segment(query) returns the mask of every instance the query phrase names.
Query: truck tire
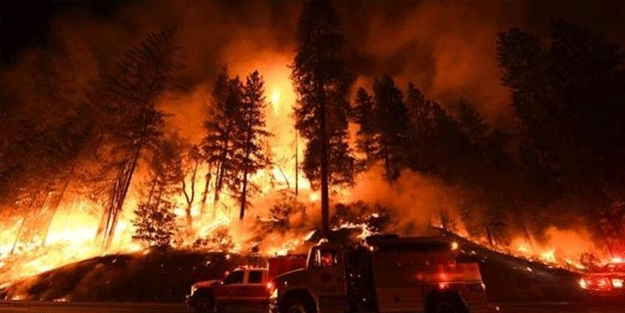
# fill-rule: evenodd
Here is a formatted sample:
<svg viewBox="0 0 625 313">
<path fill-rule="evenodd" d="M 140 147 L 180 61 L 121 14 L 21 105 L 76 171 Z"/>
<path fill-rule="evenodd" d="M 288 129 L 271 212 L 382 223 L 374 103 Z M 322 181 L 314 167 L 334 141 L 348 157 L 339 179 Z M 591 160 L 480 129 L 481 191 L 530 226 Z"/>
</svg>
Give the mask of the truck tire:
<svg viewBox="0 0 625 313">
<path fill-rule="evenodd" d="M 213 303 L 212 299 L 206 296 L 200 296 L 202 297 L 198 298 L 194 306 L 194 312 L 197 313 L 217 313 L 216 307 L 214 301 Z"/>
<path fill-rule="evenodd" d="M 462 301 L 456 297 L 446 294 L 448 295 L 440 295 L 432 304 L 427 313 L 468 313 L 467 309 Z"/>
<path fill-rule="evenodd" d="M 314 307 L 314 303 L 310 303 L 310 300 L 302 297 L 295 296 L 290 298 L 285 301 L 284 306 L 285 310 L 281 313 L 317 313 Z"/>
<path fill-rule="evenodd" d="M 287 313 L 312 313 L 307 310 L 305 305 L 304 304 L 300 302 L 297 302 L 290 305 L 287 310 Z"/>
</svg>

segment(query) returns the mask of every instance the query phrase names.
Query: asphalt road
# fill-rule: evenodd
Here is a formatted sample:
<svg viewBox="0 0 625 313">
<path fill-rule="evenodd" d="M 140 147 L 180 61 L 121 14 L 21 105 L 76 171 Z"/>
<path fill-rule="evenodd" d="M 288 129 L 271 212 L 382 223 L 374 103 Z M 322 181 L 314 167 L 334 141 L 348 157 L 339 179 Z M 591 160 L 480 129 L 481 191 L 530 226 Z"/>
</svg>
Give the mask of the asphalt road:
<svg viewBox="0 0 625 313">
<path fill-rule="evenodd" d="M 0 313 L 15 313 L 19 312 L 38 313 L 144 313 L 148 312 L 161 313 L 189 313 L 193 312 L 181 304 L 128 303 L 76 303 L 54 302 L 27 302 L 18 301 L 14 302 L 0 302 Z M 588 305 L 561 303 L 551 303 L 547 304 L 503 304 L 499 305 L 502 313 L 607 313 L 623 313 L 623 304 L 619 305 Z"/>
</svg>

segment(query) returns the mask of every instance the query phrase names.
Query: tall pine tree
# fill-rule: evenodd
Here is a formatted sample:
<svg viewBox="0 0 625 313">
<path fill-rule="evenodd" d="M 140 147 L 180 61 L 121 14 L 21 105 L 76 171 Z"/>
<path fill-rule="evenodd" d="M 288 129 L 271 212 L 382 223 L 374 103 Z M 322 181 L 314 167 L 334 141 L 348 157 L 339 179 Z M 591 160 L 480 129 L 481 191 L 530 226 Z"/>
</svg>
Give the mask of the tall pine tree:
<svg viewBox="0 0 625 313">
<path fill-rule="evenodd" d="M 239 195 L 240 206 L 240 219 L 243 219 L 249 195 L 257 188 L 249 180 L 249 176 L 254 174 L 268 164 L 268 158 L 265 152 L 263 139 L 270 134 L 265 129 L 265 118 L 264 114 L 266 106 L 264 91 L 264 80 L 256 70 L 247 77 L 244 88 L 242 105 L 240 109 L 239 122 L 241 133 L 238 137 L 239 141 L 238 146 L 237 157 L 240 161 L 235 164 L 240 164 L 238 170 L 241 176 L 240 189 L 236 190 Z"/>
<path fill-rule="evenodd" d="M 108 203 L 97 231 L 97 236 L 103 236 L 103 249 L 109 249 L 124 202 L 138 163 L 145 149 L 161 137 L 164 124 L 163 113 L 155 107 L 156 98 L 172 87 L 172 78 L 182 66 L 180 62 L 179 47 L 175 45 L 174 38 L 177 28 L 171 27 L 149 34 L 142 43 L 128 50 L 120 62 L 116 74 L 107 78 L 101 91 L 94 99 L 104 106 L 109 115 L 103 139 L 106 144 L 100 145 L 107 149 L 107 168 L 112 174 Z"/>
<path fill-rule="evenodd" d="M 378 149 L 374 151 L 373 156 L 376 160 L 380 160 L 383 162 L 385 171 L 385 178 L 390 181 L 397 179 L 399 176 L 401 168 L 406 164 L 407 159 L 406 150 L 408 147 L 408 138 L 409 124 L 408 117 L 401 90 L 397 87 L 391 77 L 387 76 L 374 80 L 375 118 L 375 123 L 377 131 L 376 141 Z"/>
<path fill-rule="evenodd" d="M 299 20 L 296 38 L 297 51 L 292 66 L 292 78 L 297 96 L 296 119 L 296 128 L 307 141 L 303 170 L 312 183 L 321 187 L 322 231 L 324 236 L 328 236 L 329 203 L 328 184 L 353 183 L 354 159 L 347 143 L 347 132 L 349 109 L 348 95 L 355 78 L 348 68 L 345 53 L 345 38 L 342 32 L 337 14 L 331 4 L 327 1 L 308 0 L 305 4 Z"/>
<path fill-rule="evenodd" d="M 224 186 L 228 186 L 235 185 L 238 179 L 232 168 L 236 166 L 233 160 L 237 147 L 237 141 L 240 134 L 241 125 L 239 121 L 243 99 L 243 85 L 239 78 L 230 78 L 228 70 L 225 66 L 220 71 L 217 76 L 212 92 L 212 97 L 211 118 L 204 123 L 208 133 L 204 139 L 202 147 L 207 162 L 211 167 L 215 169 L 214 182 L 214 202 L 218 201 L 220 193 Z M 207 183 L 209 178 L 207 175 Z"/>
<path fill-rule="evenodd" d="M 367 165 L 371 165 L 371 161 L 374 160 L 373 154 L 377 147 L 375 139 L 376 133 L 375 105 L 373 98 L 364 88 L 359 88 L 356 95 L 353 112 L 353 118 L 355 123 L 359 125 L 359 129 L 357 133 L 356 144 L 359 151 L 365 155 Z"/>
</svg>

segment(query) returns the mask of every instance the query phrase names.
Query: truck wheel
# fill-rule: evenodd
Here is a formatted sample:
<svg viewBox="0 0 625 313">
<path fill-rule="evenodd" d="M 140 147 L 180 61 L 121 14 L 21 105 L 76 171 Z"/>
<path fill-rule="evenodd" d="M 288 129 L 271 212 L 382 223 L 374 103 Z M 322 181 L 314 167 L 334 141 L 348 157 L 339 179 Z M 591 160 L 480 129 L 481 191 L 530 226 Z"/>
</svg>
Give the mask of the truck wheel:
<svg viewBox="0 0 625 313">
<path fill-rule="evenodd" d="M 437 300 L 434 304 L 433 308 L 432 313 L 468 313 L 468 312 L 463 303 L 460 303 L 459 300 L 449 296 L 443 296 Z"/>
<path fill-rule="evenodd" d="M 308 303 L 310 302 L 305 300 L 307 299 L 303 299 L 299 297 L 295 297 L 288 299 L 285 303 L 284 308 L 286 309 L 284 313 L 315 313 L 316 311 L 314 308 L 314 304 Z"/>
<path fill-rule="evenodd" d="M 294 303 L 289 306 L 287 313 L 312 313 L 308 311 L 303 303 L 302 303 L 296 302 L 298 303 Z"/>
<path fill-rule="evenodd" d="M 194 306 L 194 309 L 195 313 L 216 313 L 216 308 L 212 300 L 207 297 L 200 297 L 196 302 Z"/>
</svg>

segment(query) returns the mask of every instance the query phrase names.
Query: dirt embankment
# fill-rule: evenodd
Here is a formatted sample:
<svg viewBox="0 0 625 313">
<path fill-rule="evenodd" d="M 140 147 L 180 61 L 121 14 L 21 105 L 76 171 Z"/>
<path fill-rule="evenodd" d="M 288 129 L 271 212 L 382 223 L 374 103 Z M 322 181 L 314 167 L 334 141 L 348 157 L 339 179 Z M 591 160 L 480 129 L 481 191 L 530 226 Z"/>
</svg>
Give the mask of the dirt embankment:
<svg viewBox="0 0 625 313">
<path fill-rule="evenodd" d="M 171 251 L 167 253 L 158 252 L 112 255 L 94 258 L 72 264 L 46 272 L 31 278 L 21 280 L 10 285 L 4 290 L 0 290 L 0 299 L 13 299 L 55 301 L 78 301 L 97 302 L 104 301 L 127 302 L 182 302 L 194 282 L 205 280 L 221 278 L 225 272 L 241 264 L 263 265 L 267 260 L 261 257 L 242 256 L 233 254 L 181 251 Z M 445 234 L 452 240 L 459 242 L 462 250 L 472 255 L 480 261 L 480 267 L 490 302 L 526 302 L 577 301 L 583 298 L 583 294 L 577 285 L 580 274 L 496 252 L 451 234 Z"/>
<path fill-rule="evenodd" d="M 30 278 L 18 281 L 10 285 L 0 294 L 0 298 L 25 300 L 98 302 L 102 301 L 123 302 L 181 302 L 188 293 L 191 284 L 198 281 L 222 278 L 225 272 L 241 264 L 251 264 L 264 262 L 261 257 L 244 257 L 234 254 L 181 251 L 171 251 L 167 253 L 158 252 L 112 255 L 89 259 L 52 270 Z"/>
</svg>

